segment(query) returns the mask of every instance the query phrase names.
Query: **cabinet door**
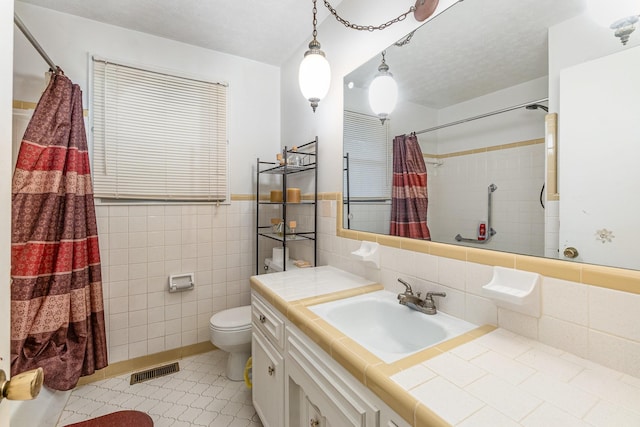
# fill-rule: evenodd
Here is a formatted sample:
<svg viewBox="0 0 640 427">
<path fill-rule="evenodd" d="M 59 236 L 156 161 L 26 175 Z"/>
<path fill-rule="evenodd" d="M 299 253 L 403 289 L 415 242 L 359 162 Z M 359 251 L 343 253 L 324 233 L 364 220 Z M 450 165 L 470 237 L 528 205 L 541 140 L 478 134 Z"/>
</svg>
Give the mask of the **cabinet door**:
<svg viewBox="0 0 640 427">
<path fill-rule="evenodd" d="M 260 332 L 252 332 L 252 394 L 253 404 L 256 411 L 262 422 L 265 427 L 280 427 L 284 425 L 284 402 L 283 398 L 284 392 L 284 379 L 283 358 Z"/>
<path fill-rule="evenodd" d="M 364 387 L 354 378 L 320 349 L 313 349 L 310 342 L 297 332 L 288 326 L 286 362 L 287 376 L 301 388 L 307 397 L 321 412 L 325 419 L 325 425 L 332 426 L 377 427 L 379 423 L 379 410 L 366 395 Z"/>
<path fill-rule="evenodd" d="M 306 421 L 302 424 L 312 427 L 327 427 L 326 420 L 323 416 L 318 407 L 316 407 L 305 395 L 305 405 Z"/>
</svg>

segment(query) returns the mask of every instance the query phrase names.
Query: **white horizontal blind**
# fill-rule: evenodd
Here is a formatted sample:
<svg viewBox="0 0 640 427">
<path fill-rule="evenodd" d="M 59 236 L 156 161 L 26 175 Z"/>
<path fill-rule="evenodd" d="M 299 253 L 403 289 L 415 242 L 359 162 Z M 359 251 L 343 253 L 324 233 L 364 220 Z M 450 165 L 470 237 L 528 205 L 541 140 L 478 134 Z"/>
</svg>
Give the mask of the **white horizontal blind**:
<svg viewBox="0 0 640 427">
<path fill-rule="evenodd" d="M 96 197 L 122 199 L 224 201 L 228 193 L 227 94 L 226 85 L 183 78 L 93 59 L 93 161 L 94 191 Z"/>
<path fill-rule="evenodd" d="M 383 124 L 375 117 L 349 111 L 344 112 L 344 151 L 349 154 L 349 181 L 351 198 L 382 199 L 387 199 L 391 198 L 392 172 L 392 143 L 388 135 L 388 120 Z"/>
</svg>

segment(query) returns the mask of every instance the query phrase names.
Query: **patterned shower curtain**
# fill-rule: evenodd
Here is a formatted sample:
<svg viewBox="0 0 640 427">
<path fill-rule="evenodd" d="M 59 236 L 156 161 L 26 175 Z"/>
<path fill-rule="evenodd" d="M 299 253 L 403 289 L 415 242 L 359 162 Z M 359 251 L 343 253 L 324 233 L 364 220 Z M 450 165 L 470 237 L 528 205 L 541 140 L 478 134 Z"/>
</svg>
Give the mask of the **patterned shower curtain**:
<svg viewBox="0 0 640 427">
<path fill-rule="evenodd" d="M 80 88 L 60 72 L 54 75 L 39 102 L 22 140 L 12 184 L 11 375 L 39 367 L 44 368 L 44 385 L 57 390 L 68 390 L 74 388 L 79 378 L 107 366 L 107 356 L 100 260 L 96 222 Z"/>
<path fill-rule="evenodd" d="M 423 156 L 415 134 L 396 136 L 393 142 L 393 173 L 390 235 L 429 240 L 431 239 L 427 221 L 428 196 L 427 191 L 427 174 Z"/>
</svg>

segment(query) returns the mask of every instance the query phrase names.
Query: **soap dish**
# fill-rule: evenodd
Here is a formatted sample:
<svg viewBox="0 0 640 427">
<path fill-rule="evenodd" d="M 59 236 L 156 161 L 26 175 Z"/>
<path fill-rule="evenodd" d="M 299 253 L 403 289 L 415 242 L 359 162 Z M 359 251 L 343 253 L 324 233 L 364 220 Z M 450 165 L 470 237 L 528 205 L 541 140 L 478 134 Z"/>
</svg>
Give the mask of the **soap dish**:
<svg viewBox="0 0 640 427">
<path fill-rule="evenodd" d="M 482 294 L 487 297 L 493 300 L 496 305 L 505 308 L 531 316 L 540 317 L 540 274 L 495 266 L 493 272 L 493 276 L 490 282 L 482 287 Z"/>
<path fill-rule="evenodd" d="M 360 261 L 369 262 L 375 265 L 379 270 L 380 266 L 380 259 L 379 244 L 375 242 L 362 241 L 360 248 L 355 251 L 351 252 L 352 256 Z"/>
</svg>

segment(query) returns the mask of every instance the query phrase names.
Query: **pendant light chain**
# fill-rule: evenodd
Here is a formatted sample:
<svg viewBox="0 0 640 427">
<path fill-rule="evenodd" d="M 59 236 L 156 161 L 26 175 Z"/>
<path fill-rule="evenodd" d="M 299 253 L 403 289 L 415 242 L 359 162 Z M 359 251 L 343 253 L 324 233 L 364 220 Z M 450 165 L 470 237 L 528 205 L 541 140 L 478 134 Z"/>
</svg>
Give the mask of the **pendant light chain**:
<svg viewBox="0 0 640 427">
<path fill-rule="evenodd" d="M 402 47 L 410 43 L 410 42 L 416 31 L 417 30 L 414 30 L 406 36 L 403 40 L 397 41 L 397 42 L 393 44 L 398 47 Z"/>
<path fill-rule="evenodd" d="M 331 5 L 327 0 L 323 0 L 325 5 L 334 16 L 338 22 L 342 23 L 346 27 L 356 30 L 373 32 L 375 30 L 382 30 L 394 24 L 405 20 L 408 15 L 416 10 L 415 6 L 411 6 L 408 11 L 389 21 L 385 23 L 381 24 L 377 26 L 369 25 L 362 25 L 354 24 L 346 20 L 339 16 L 337 12 Z M 315 30 L 315 8 L 316 0 L 314 0 L 314 32 Z"/>
<path fill-rule="evenodd" d="M 316 0 L 313 0 L 313 10 L 312 8 L 313 14 L 313 31 L 312 36 L 313 34 L 313 39 L 316 40 L 317 34 L 317 28 L 316 30 L 317 24 L 317 13 Z"/>
</svg>

